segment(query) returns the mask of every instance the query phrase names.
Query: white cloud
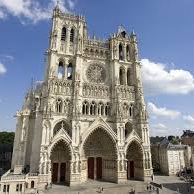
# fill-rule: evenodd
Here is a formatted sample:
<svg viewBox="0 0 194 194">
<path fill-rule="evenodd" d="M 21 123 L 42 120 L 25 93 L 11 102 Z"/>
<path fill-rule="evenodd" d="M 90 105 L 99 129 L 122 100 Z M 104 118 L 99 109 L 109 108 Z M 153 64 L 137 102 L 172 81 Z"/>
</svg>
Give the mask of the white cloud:
<svg viewBox="0 0 194 194">
<path fill-rule="evenodd" d="M 172 69 L 168 71 L 166 68 L 167 65 L 161 63 L 157 63 L 153 62 L 148 59 L 143 59 L 141 60 L 142 66 L 142 75 L 144 87 L 144 90 L 147 96 L 148 95 L 169 94 L 187 94 L 192 91 L 194 90 L 194 78 L 192 74 L 188 71 L 187 71 L 180 69 Z"/>
<path fill-rule="evenodd" d="M 57 4 L 57 0 L 49 0 L 45 2 L 46 1 L 36 0 L 0 0 L 0 18 L 4 18 L 7 15 L 11 15 L 20 18 L 21 22 L 25 23 L 26 20 L 31 22 L 36 23 L 42 20 L 46 20 L 50 18 L 51 18 L 54 6 Z M 74 1 L 70 0 L 58 0 L 60 9 L 64 12 L 68 12 L 73 9 L 75 5 Z"/>
<path fill-rule="evenodd" d="M 3 64 L 1 62 L 0 65 L 0 75 L 4 74 L 8 71 L 7 70 Z"/>
<path fill-rule="evenodd" d="M 169 130 L 167 126 L 161 123 L 157 123 L 159 124 L 154 124 L 150 126 L 151 134 L 153 136 L 157 136 L 155 135 L 160 136 L 164 136 L 168 134 L 168 130 Z"/>
<path fill-rule="evenodd" d="M 6 14 L 2 11 L 0 9 L 0 19 L 5 19 L 6 18 Z"/>
<path fill-rule="evenodd" d="M 71 0 L 68 0 L 68 2 L 70 9 L 74 9 L 75 5 L 75 2 Z"/>
<path fill-rule="evenodd" d="M 173 135 L 178 136 L 182 135 L 182 127 L 181 129 L 177 127 L 169 127 L 162 123 L 157 123 L 159 124 L 151 124 L 150 127 L 151 136 L 166 136 Z"/>
<path fill-rule="evenodd" d="M 0 57 L 3 58 L 7 59 L 11 61 L 12 61 L 16 58 L 14 56 L 5 54 L 1 54 Z"/>
<path fill-rule="evenodd" d="M 193 126 L 194 126 L 194 117 L 193 117 L 190 115 L 186 115 L 182 117 L 184 118 L 183 119 L 188 125 Z"/>
<path fill-rule="evenodd" d="M 151 102 L 148 102 L 148 111 L 151 116 L 158 117 L 166 117 L 172 119 L 174 119 L 178 117 L 178 115 L 179 117 L 181 113 L 178 111 L 168 109 L 165 107 L 160 108 L 156 106 L 156 105 Z"/>
</svg>

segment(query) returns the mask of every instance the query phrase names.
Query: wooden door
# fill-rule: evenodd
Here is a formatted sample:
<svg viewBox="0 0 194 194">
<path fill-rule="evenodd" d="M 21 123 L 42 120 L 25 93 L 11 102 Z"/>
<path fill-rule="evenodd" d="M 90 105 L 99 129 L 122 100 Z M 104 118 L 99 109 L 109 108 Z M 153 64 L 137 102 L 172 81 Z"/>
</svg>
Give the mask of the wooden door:
<svg viewBox="0 0 194 194">
<path fill-rule="evenodd" d="M 134 161 L 130 161 L 130 178 L 134 178 Z"/>
<path fill-rule="evenodd" d="M 130 161 L 127 161 L 127 179 L 130 179 Z"/>
<path fill-rule="evenodd" d="M 53 183 L 57 182 L 58 174 L 58 163 L 53 163 L 52 172 L 52 181 Z"/>
<path fill-rule="evenodd" d="M 60 182 L 65 182 L 66 178 L 66 163 L 61 163 L 60 170 Z"/>
<path fill-rule="evenodd" d="M 94 158 L 93 157 L 89 157 L 88 160 L 88 178 L 90 179 L 94 179 Z"/>
<path fill-rule="evenodd" d="M 97 157 L 96 160 L 96 173 L 97 171 L 96 178 L 98 179 L 102 179 L 102 158 L 101 157 Z"/>
</svg>

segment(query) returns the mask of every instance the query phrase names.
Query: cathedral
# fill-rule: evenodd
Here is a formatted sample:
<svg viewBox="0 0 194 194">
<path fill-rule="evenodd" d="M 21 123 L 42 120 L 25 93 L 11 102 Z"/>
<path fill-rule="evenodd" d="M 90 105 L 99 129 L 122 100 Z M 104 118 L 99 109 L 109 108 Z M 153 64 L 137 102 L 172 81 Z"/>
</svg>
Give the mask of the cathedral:
<svg viewBox="0 0 194 194">
<path fill-rule="evenodd" d="M 58 183 L 71 186 L 76 185 L 91 179 L 119 183 L 132 179 L 136 179 L 144 181 L 150 180 L 152 173 L 148 120 L 143 93 L 141 73 L 141 66 L 138 54 L 137 38 L 135 32 L 129 34 L 123 27 L 119 26 L 117 32 L 112 34 L 106 41 L 99 40 L 94 37 L 89 37 L 87 33 L 86 19 L 82 16 L 77 16 L 61 12 L 57 5 L 53 12 L 52 23 L 48 49 L 46 53 L 46 66 L 44 80 L 38 83 L 27 92 L 22 109 L 16 113 L 17 123 L 15 133 L 15 138 L 11 169 L 1 177 L 1 192 L 8 191 L 11 193 L 15 191 L 20 191 L 24 192 L 30 188 L 40 188 L 51 183 L 53 184 Z"/>
</svg>

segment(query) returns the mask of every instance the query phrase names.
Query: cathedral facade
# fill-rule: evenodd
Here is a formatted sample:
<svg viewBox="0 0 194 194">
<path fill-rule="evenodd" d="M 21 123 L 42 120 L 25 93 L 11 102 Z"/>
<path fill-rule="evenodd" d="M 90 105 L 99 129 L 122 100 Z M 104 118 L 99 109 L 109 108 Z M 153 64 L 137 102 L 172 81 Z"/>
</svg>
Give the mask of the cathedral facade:
<svg viewBox="0 0 194 194">
<path fill-rule="evenodd" d="M 21 176 L 25 177 L 24 185 L 22 185 L 22 190 L 26 187 L 36 187 L 43 186 L 49 183 L 61 183 L 72 185 L 87 181 L 89 179 L 97 179 L 118 183 L 123 182 L 129 179 L 149 180 L 152 174 L 152 169 L 150 148 L 149 131 L 146 109 L 143 94 L 141 74 L 141 66 L 138 55 L 137 39 L 135 33 L 128 34 L 123 27 L 119 27 L 117 32 L 111 35 L 108 40 L 104 41 L 98 40 L 95 37 L 91 38 L 87 35 L 87 29 L 86 22 L 84 17 L 62 13 L 57 6 L 53 13 L 52 26 L 50 36 L 49 47 L 47 51 L 47 56 L 45 76 L 44 81 L 40 82 L 36 87 L 27 92 L 22 110 L 16 113 L 17 122 L 12 163 L 12 169 L 3 176 L 1 180 L 2 188 L 11 181 L 7 177 L 17 177 Z"/>
</svg>

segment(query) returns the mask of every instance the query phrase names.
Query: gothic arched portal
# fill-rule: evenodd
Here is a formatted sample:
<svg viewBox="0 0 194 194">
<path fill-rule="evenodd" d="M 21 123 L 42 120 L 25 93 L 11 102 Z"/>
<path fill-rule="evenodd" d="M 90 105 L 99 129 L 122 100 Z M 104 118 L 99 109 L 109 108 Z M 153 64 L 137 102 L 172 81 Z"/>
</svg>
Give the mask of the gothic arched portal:
<svg viewBox="0 0 194 194">
<path fill-rule="evenodd" d="M 100 179 L 112 182 L 116 182 L 117 172 L 117 153 L 116 144 L 111 137 L 103 128 L 99 127 L 94 130 L 88 137 L 85 141 L 83 146 L 82 155 L 82 176 L 84 173 L 87 180 L 87 178 L 92 179 Z"/>
<path fill-rule="evenodd" d="M 141 145 L 135 141 L 132 141 L 128 146 L 126 154 L 127 164 L 127 179 L 131 179 L 135 178 L 136 179 L 143 180 L 144 175 L 143 160 L 143 151 Z"/>
<path fill-rule="evenodd" d="M 51 166 L 52 182 L 55 183 L 60 183 L 65 184 L 70 182 L 70 169 L 71 153 L 70 148 L 67 143 L 63 140 L 59 140 L 53 147 L 51 151 L 50 159 L 51 161 Z"/>
</svg>

